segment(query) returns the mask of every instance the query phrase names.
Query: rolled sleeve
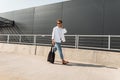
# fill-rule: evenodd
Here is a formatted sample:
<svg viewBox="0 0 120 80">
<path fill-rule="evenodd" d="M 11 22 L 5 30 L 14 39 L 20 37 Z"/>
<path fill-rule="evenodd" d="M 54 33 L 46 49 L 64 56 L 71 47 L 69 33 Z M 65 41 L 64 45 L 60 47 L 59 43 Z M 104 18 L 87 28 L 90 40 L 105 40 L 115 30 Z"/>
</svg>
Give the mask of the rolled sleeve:
<svg viewBox="0 0 120 80">
<path fill-rule="evenodd" d="M 55 30 L 53 28 L 52 35 L 52 39 L 54 39 L 55 35 Z"/>
<path fill-rule="evenodd" d="M 67 30 L 65 28 L 62 30 L 65 35 L 67 32 Z"/>
</svg>

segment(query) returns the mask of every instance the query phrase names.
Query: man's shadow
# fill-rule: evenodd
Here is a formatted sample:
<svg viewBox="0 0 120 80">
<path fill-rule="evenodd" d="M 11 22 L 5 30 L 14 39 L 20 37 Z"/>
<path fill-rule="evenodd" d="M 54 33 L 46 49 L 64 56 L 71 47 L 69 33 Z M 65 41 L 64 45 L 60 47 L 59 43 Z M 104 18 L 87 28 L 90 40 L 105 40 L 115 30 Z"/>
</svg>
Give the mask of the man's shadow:
<svg viewBox="0 0 120 80">
<path fill-rule="evenodd" d="M 101 68 L 105 68 L 118 69 L 114 67 L 109 67 L 102 65 L 90 64 L 82 63 L 70 62 L 64 66 L 72 66 L 85 67 L 94 67 Z M 54 61 L 56 62 L 53 64 L 57 65 L 64 65 L 60 63 L 62 62 L 59 61 Z"/>
</svg>

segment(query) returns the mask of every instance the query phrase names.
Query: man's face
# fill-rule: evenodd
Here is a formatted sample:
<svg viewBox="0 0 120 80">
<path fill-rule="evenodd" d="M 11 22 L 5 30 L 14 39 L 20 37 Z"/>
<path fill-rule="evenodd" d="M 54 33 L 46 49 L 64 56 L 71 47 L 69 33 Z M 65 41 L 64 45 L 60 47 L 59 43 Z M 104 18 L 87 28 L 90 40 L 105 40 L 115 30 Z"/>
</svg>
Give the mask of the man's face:
<svg viewBox="0 0 120 80">
<path fill-rule="evenodd" d="M 58 27 L 62 27 L 62 23 L 58 21 L 57 20 L 57 25 Z"/>
</svg>

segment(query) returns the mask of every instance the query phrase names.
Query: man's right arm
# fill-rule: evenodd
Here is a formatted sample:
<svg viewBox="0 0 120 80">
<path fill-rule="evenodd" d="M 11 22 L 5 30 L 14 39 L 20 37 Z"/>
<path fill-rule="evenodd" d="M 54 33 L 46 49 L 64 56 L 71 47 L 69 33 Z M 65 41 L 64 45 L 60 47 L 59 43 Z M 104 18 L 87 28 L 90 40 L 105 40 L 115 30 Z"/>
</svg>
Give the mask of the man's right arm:
<svg viewBox="0 0 120 80">
<path fill-rule="evenodd" d="M 55 43 L 54 39 L 55 35 L 55 31 L 53 27 L 52 36 L 52 45 L 56 44 Z"/>
</svg>

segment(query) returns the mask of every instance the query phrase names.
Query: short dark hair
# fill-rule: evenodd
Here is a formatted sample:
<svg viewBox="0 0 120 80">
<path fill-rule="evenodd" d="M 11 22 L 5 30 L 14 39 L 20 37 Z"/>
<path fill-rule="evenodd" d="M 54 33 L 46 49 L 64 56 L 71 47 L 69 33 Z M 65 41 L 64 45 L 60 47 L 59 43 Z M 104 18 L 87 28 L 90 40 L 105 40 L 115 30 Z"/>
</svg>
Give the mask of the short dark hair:
<svg viewBox="0 0 120 80">
<path fill-rule="evenodd" d="M 61 23 L 62 23 L 64 22 L 60 19 L 56 20 Z"/>
</svg>

